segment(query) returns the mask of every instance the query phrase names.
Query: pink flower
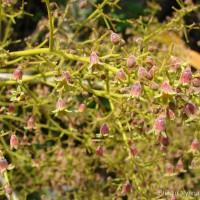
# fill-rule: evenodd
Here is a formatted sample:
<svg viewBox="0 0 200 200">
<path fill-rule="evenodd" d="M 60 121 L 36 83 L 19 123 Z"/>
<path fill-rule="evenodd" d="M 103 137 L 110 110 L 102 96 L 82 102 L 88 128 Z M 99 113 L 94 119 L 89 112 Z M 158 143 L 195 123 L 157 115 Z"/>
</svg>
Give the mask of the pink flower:
<svg viewBox="0 0 200 200">
<path fill-rule="evenodd" d="M 108 134 L 109 132 L 109 128 L 106 122 L 104 122 L 100 129 L 100 133 L 103 134 Z"/>
<path fill-rule="evenodd" d="M 187 67 L 182 73 L 179 80 L 182 84 L 190 84 L 190 83 L 192 79 L 192 75 L 191 68 L 189 67 Z"/>
<path fill-rule="evenodd" d="M 142 95 L 143 90 L 141 85 L 140 82 L 136 82 L 131 88 L 130 94 L 134 96 L 137 96 L 138 97 Z"/>
<path fill-rule="evenodd" d="M 161 91 L 166 94 L 173 94 L 174 92 L 170 84 L 168 84 L 170 83 L 166 81 L 164 82 L 163 83 L 161 87 Z"/>
<path fill-rule="evenodd" d="M 120 36 L 116 33 L 115 34 L 112 30 L 110 38 L 112 43 L 115 45 L 118 45 L 121 41 L 121 40 Z"/>
<path fill-rule="evenodd" d="M 12 77 L 15 79 L 21 80 L 22 78 L 23 72 L 22 74 L 22 69 L 23 68 L 19 67 L 18 68 L 14 70 Z"/>
<path fill-rule="evenodd" d="M 18 138 L 17 137 L 14 133 L 12 136 L 11 134 L 10 143 L 10 148 L 13 149 L 13 148 L 16 149 L 18 148 L 19 144 Z"/>
<path fill-rule="evenodd" d="M 164 117 L 158 117 L 155 121 L 154 128 L 156 131 L 161 132 L 165 130 L 166 126 L 166 122 Z"/>
</svg>

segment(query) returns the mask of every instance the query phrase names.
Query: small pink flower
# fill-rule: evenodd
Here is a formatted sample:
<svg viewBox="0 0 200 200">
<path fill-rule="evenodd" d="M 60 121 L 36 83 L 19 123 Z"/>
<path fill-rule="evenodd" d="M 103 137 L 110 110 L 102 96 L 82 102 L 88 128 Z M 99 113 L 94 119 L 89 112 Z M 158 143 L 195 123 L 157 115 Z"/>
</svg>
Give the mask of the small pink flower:
<svg viewBox="0 0 200 200">
<path fill-rule="evenodd" d="M 90 56 L 90 64 L 91 66 L 96 65 L 100 64 L 99 63 L 99 58 L 94 50 L 92 50 L 92 52 Z"/>
<path fill-rule="evenodd" d="M 186 103 L 185 108 L 184 107 L 186 114 L 190 116 L 191 115 L 195 115 L 195 114 L 197 110 L 196 106 L 192 103 Z"/>
<path fill-rule="evenodd" d="M 192 82 L 193 86 L 196 87 L 200 87 L 200 77 L 197 77 L 193 79 Z"/>
<path fill-rule="evenodd" d="M 108 134 L 109 132 L 109 128 L 106 122 L 104 122 L 100 129 L 100 133 L 103 134 Z"/>
<path fill-rule="evenodd" d="M 85 8 L 87 4 L 86 0 L 82 0 L 79 4 L 79 8 L 82 9 L 84 9 Z"/>
<path fill-rule="evenodd" d="M 130 153 L 132 156 L 136 156 L 138 153 L 138 152 L 135 146 L 131 146 L 130 149 Z"/>
<path fill-rule="evenodd" d="M 136 66 L 136 59 L 134 55 L 130 55 L 127 60 L 127 66 L 129 70 L 130 70 Z"/>
<path fill-rule="evenodd" d="M 14 70 L 12 77 L 15 79 L 21 80 L 22 78 L 23 72 L 22 74 L 22 69 L 23 68 L 19 67 L 18 68 Z"/>
<path fill-rule="evenodd" d="M 172 112 L 172 110 L 168 108 L 166 111 L 166 115 L 168 119 L 173 120 L 175 119 L 175 114 L 173 110 Z"/>
<path fill-rule="evenodd" d="M 104 149 L 100 146 L 98 146 L 96 150 L 96 155 L 100 157 L 104 155 Z"/>
<path fill-rule="evenodd" d="M 115 77 L 116 80 L 125 80 L 126 79 L 125 72 L 122 70 L 121 70 L 118 72 L 117 73 Z"/>
<path fill-rule="evenodd" d="M 67 83 L 71 83 L 72 81 L 70 73 L 68 71 L 62 74 L 62 79 L 64 77 Z"/>
<path fill-rule="evenodd" d="M 183 170 L 183 163 L 181 159 L 177 162 L 177 164 L 176 168 L 180 171 Z"/>
<path fill-rule="evenodd" d="M 18 149 L 19 143 L 17 136 L 14 134 L 12 136 L 11 134 L 10 143 L 10 148 L 12 149 L 15 148 L 13 149 Z"/>
<path fill-rule="evenodd" d="M 116 33 L 115 34 L 112 30 L 110 37 L 111 41 L 114 45 L 118 45 L 121 41 L 121 40 L 120 36 Z"/>
<path fill-rule="evenodd" d="M 28 128 L 33 128 L 35 126 L 35 122 L 34 118 L 30 117 L 28 121 L 28 125 L 27 123 Z"/>
<path fill-rule="evenodd" d="M 158 117 L 155 121 L 154 128 L 156 131 L 161 132 L 165 130 L 166 126 L 166 121 L 164 117 Z"/>
<path fill-rule="evenodd" d="M 166 81 L 164 82 L 163 83 L 161 87 L 161 91 L 166 94 L 173 94 L 174 92 L 170 84 L 168 84 L 170 83 Z"/>
<path fill-rule="evenodd" d="M 13 113 L 15 111 L 15 107 L 13 103 L 10 104 L 8 109 L 9 113 Z"/>
<path fill-rule="evenodd" d="M 13 191 L 11 186 L 10 185 L 6 185 L 4 188 L 7 195 L 11 195 Z"/>
<path fill-rule="evenodd" d="M 166 174 L 172 174 L 173 173 L 174 167 L 169 163 L 167 164 L 166 165 Z"/>
<path fill-rule="evenodd" d="M 131 185 L 128 181 L 124 183 L 123 188 L 123 193 L 128 194 L 126 193 L 130 193 L 131 189 Z"/>
<path fill-rule="evenodd" d="M 139 67 L 138 72 L 138 77 L 141 78 L 147 78 L 148 76 L 148 74 L 145 68 L 143 67 Z"/>
<path fill-rule="evenodd" d="M 86 105 L 83 103 L 79 105 L 79 112 L 83 112 L 86 108 Z"/>
<path fill-rule="evenodd" d="M 199 150 L 199 143 L 198 139 L 195 138 L 192 143 L 191 145 L 191 149 L 196 152 Z"/>
<path fill-rule="evenodd" d="M 138 97 L 142 95 L 143 90 L 141 85 L 140 82 L 136 82 L 131 88 L 130 93 L 132 95 Z"/>
<path fill-rule="evenodd" d="M 189 67 L 187 67 L 182 73 L 179 80 L 182 84 L 190 84 L 190 83 L 192 79 L 192 75 L 191 68 Z"/>
<path fill-rule="evenodd" d="M 3 157 L 1 157 L 0 160 L 0 170 L 6 170 L 8 166 L 8 164 L 7 160 Z"/>
<path fill-rule="evenodd" d="M 64 108 L 65 106 L 65 101 L 60 98 L 59 98 L 56 104 L 56 109 L 59 109 L 60 110 Z"/>
</svg>

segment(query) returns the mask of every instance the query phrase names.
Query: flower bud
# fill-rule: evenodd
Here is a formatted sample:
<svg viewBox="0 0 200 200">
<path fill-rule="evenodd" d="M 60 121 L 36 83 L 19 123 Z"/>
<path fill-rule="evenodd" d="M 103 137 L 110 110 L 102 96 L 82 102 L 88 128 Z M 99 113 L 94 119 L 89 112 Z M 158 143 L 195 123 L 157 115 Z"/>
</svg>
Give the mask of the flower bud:
<svg viewBox="0 0 200 200">
<path fill-rule="evenodd" d="M 134 55 L 130 55 L 127 60 L 127 66 L 129 70 L 135 67 L 136 65 L 136 59 Z"/>
<path fill-rule="evenodd" d="M 18 148 L 19 144 L 18 138 L 17 137 L 14 133 L 12 136 L 11 134 L 10 143 L 10 148 L 13 149 L 13 148 L 16 149 Z"/>
<path fill-rule="evenodd" d="M 163 137 L 163 135 L 161 138 L 161 142 L 163 146 L 167 146 L 171 143 L 170 142 L 168 137 Z"/>
<path fill-rule="evenodd" d="M 34 118 L 30 117 L 28 121 L 27 127 L 30 128 L 36 127 L 35 126 L 35 122 Z"/>
<path fill-rule="evenodd" d="M 122 70 L 121 70 L 118 72 L 117 73 L 115 77 L 116 80 L 125 80 L 126 79 L 125 72 Z"/>
<path fill-rule="evenodd" d="M 6 185 L 4 188 L 7 195 L 11 195 L 13 191 L 11 186 L 10 185 Z"/>
<path fill-rule="evenodd" d="M 96 155 L 100 157 L 104 155 L 104 151 L 102 147 L 100 146 L 98 146 L 96 150 Z"/>
<path fill-rule="evenodd" d="M 167 110 L 166 108 L 166 115 L 168 119 L 173 120 L 175 119 L 175 114 L 172 110 L 168 108 Z"/>
<path fill-rule="evenodd" d="M 60 98 L 59 98 L 56 104 L 56 109 L 59 109 L 60 110 L 65 107 L 65 101 Z"/>
<path fill-rule="evenodd" d="M 181 63 L 182 65 L 183 61 L 177 57 L 172 56 L 174 57 L 171 58 L 172 70 L 175 71 L 180 68 L 181 68 Z"/>
<path fill-rule="evenodd" d="M 161 132 L 165 130 L 166 126 L 166 122 L 164 117 L 158 117 L 155 121 L 154 128 L 156 131 Z"/>
<path fill-rule="evenodd" d="M 0 157 L 0 172 L 2 170 L 6 170 L 8 166 L 8 162 L 7 161 L 4 157 Z"/>
<path fill-rule="evenodd" d="M 115 45 L 118 45 L 121 41 L 121 40 L 120 36 L 112 31 L 111 34 L 110 38 L 112 43 Z"/>
<path fill-rule="evenodd" d="M 72 81 L 70 73 L 68 71 L 66 72 L 62 75 L 62 79 L 64 77 L 67 83 L 71 83 Z"/>
<path fill-rule="evenodd" d="M 155 82 L 153 82 L 150 86 L 151 89 L 154 90 L 158 90 L 159 89 L 159 85 Z"/>
<path fill-rule="evenodd" d="M 105 135 L 106 134 L 110 133 L 109 132 L 109 128 L 106 122 L 104 122 L 100 129 L 100 133 Z"/>
<path fill-rule="evenodd" d="M 130 92 L 131 95 L 138 97 L 142 95 L 143 90 L 141 85 L 140 82 L 137 82 L 133 85 L 132 86 Z"/>
<path fill-rule="evenodd" d="M 190 83 L 192 79 L 192 75 L 191 68 L 189 67 L 187 67 L 182 73 L 179 80 L 181 82 L 179 83 L 186 84 L 190 84 Z"/>
<path fill-rule="evenodd" d="M 135 40 L 135 42 L 139 45 L 141 45 L 143 42 L 144 41 L 143 38 L 139 37 L 138 36 Z"/>
<path fill-rule="evenodd" d="M 136 156 L 138 154 L 137 150 L 135 146 L 131 146 L 130 149 L 130 153 L 132 156 Z"/>
<path fill-rule="evenodd" d="M 196 106 L 192 103 L 186 103 L 185 108 L 184 109 L 186 113 L 188 116 L 192 115 L 196 115 L 195 114 L 197 110 Z"/>
<path fill-rule="evenodd" d="M 15 109 L 15 107 L 13 103 L 12 102 L 9 106 L 8 111 L 9 113 L 13 113 Z"/>
<path fill-rule="evenodd" d="M 99 58 L 94 50 L 93 50 L 90 56 L 90 65 L 98 65 L 99 61 Z"/>
<path fill-rule="evenodd" d="M 193 86 L 196 87 L 200 87 L 200 77 L 197 77 L 193 79 L 192 82 Z"/>
<path fill-rule="evenodd" d="M 126 193 L 130 193 L 131 189 L 131 184 L 127 181 L 128 182 L 124 183 L 123 188 L 123 193 L 128 194 Z"/>
<path fill-rule="evenodd" d="M 173 94 L 174 92 L 170 84 L 168 83 L 170 82 L 165 82 L 167 81 L 163 82 L 162 86 L 161 87 L 161 91 L 166 94 Z"/>
<path fill-rule="evenodd" d="M 191 149 L 196 152 L 197 151 L 199 150 L 199 143 L 198 139 L 195 138 L 192 143 L 191 145 Z"/>
<path fill-rule="evenodd" d="M 85 8 L 87 4 L 86 0 L 82 0 L 79 4 L 79 8 L 82 9 L 84 9 Z"/>
<path fill-rule="evenodd" d="M 79 112 L 83 112 L 86 108 L 86 105 L 83 103 L 79 105 Z"/>
<path fill-rule="evenodd" d="M 183 163 L 181 159 L 177 162 L 177 164 L 176 168 L 180 171 L 183 170 Z"/>
<path fill-rule="evenodd" d="M 159 68 L 155 65 L 152 67 L 151 68 L 148 73 L 148 76 L 151 80 L 153 78 L 154 72 Z"/>
<path fill-rule="evenodd" d="M 148 49 L 148 51 L 153 52 L 158 52 L 158 48 L 154 46 L 150 46 Z"/>
<path fill-rule="evenodd" d="M 166 165 L 166 174 L 172 174 L 173 172 L 174 167 L 169 163 L 167 164 Z"/>
<path fill-rule="evenodd" d="M 139 67 L 138 72 L 138 77 L 141 78 L 147 78 L 148 76 L 148 74 L 145 68 L 143 67 Z"/>
<path fill-rule="evenodd" d="M 23 73 L 22 72 L 22 68 L 21 67 L 17 67 L 19 68 L 15 69 L 12 76 L 14 79 L 21 80 L 22 78 Z"/>
</svg>

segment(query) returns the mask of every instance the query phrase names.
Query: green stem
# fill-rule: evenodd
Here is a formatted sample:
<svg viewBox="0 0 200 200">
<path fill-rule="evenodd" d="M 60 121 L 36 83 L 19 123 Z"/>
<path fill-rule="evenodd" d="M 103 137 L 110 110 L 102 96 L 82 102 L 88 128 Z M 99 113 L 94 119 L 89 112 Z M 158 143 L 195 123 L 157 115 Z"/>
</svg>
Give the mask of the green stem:
<svg viewBox="0 0 200 200">
<path fill-rule="evenodd" d="M 50 6 L 49 1 L 50 0 L 45 0 L 46 5 L 48 13 L 49 23 L 50 36 L 49 41 L 49 50 L 52 51 L 53 49 L 53 20 Z"/>
</svg>

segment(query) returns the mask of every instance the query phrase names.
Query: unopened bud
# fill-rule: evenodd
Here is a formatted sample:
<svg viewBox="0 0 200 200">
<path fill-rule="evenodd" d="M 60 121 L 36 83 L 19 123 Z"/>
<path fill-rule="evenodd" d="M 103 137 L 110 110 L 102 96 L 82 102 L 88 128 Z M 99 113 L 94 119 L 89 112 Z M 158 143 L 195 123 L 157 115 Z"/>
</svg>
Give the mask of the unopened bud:
<svg viewBox="0 0 200 200">
<path fill-rule="evenodd" d="M 110 38 L 112 43 L 115 45 L 118 45 L 121 41 L 121 40 L 120 36 L 116 33 L 115 34 L 112 30 Z"/>
<path fill-rule="evenodd" d="M 79 8 L 82 9 L 84 9 L 85 8 L 87 4 L 86 0 L 82 0 L 79 4 Z"/>
<path fill-rule="evenodd" d="M 197 77 L 193 79 L 192 82 L 193 86 L 196 87 L 200 87 L 200 77 Z"/>
<path fill-rule="evenodd" d="M 180 171 L 183 170 L 183 164 L 182 160 L 179 160 L 177 163 L 177 164 L 176 168 Z"/>
<path fill-rule="evenodd" d="M 56 104 L 56 109 L 60 109 L 59 110 L 65 107 L 65 101 L 60 98 L 59 98 Z"/>
<path fill-rule="evenodd" d="M 148 74 L 145 68 L 143 67 L 139 67 L 138 72 L 138 77 L 141 78 L 147 78 L 148 76 Z"/>
<path fill-rule="evenodd" d="M 27 127 L 29 128 L 33 128 L 35 126 L 35 122 L 34 118 L 30 117 L 28 121 Z"/>
<path fill-rule="evenodd" d="M 115 77 L 116 80 L 125 80 L 126 79 L 125 72 L 122 70 L 121 70 L 118 72 L 117 73 Z"/>
<path fill-rule="evenodd" d="M 98 146 L 96 150 L 96 155 L 100 157 L 104 155 L 104 151 L 102 147 L 100 146 Z"/>
<path fill-rule="evenodd" d="M 86 108 L 86 105 L 83 103 L 79 105 L 79 112 L 83 112 Z"/>
<path fill-rule="evenodd" d="M 187 103 L 185 106 L 185 111 L 188 116 L 192 115 L 196 115 L 195 114 L 197 110 L 196 106 L 192 103 Z"/>
<path fill-rule="evenodd" d="M 100 129 L 100 133 L 103 134 L 104 134 L 104 135 L 109 133 L 109 128 L 107 123 L 105 122 L 104 122 Z"/>
<path fill-rule="evenodd" d="M 7 195 L 11 195 L 13 191 L 11 186 L 10 185 L 6 185 L 4 188 Z"/>
<path fill-rule="evenodd" d="M 90 65 L 97 65 L 99 62 L 99 58 L 96 53 L 97 52 L 93 51 L 92 52 L 90 56 Z"/>
<path fill-rule="evenodd" d="M 22 69 L 23 68 L 19 67 L 18 68 L 14 70 L 12 77 L 15 79 L 21 80 L 22 78 L 23 72 L 22 74 Z"/>
<path fill-rule="evenodd" d="M 130 193 L 131 189 L 131 184 L 127 181 L 128 182 L 124 183 L 123 188 L 123 193 L 128 194 L 126 193 Z"/>
<path fill-rule="evenodd" d="M 165 130 L 166 126 L 166 122 L 164 117 L 158 117 L 155 121 L 154 128 L 155 130 L 160 132 Z"/>
<path fill-rule="evenodd" d="M 198 139 L 195 138 L 192 143 L 191 145 L 191 149 L 196 152 L 197 151 L 199 150 L 199 143 Z"/>
<path fill-rule="evenodd" d="M 173 172 L 174 167 L 169 163 L 166 165 L 166 174 L 172 174 Z"/>
<path fill-rule="evenodd" d="M 131 146 L 130 149 L 130 153 L 132 156 L 136 156 L 138 152 L 137 151 L 136 147 L 135 146 Z"/>
<path fill-rule="evenodd" d="M 129 70 L 130 70 L 136 66 L 136 59 L 134 55 L 130 55 L 127 60 L 127 66 Z"/>
<path fill-rule="evenodd" d="M 174 92 L 170 84 L 168 83 L 170 82 L 165 82 L 167 81 L 163 82 L 162 86 L 161 87 L 161 91 L 166 94 L 173 94 Z"/>
<path fill-rule="evenodd" d="M 182 84 L 190 84 L 190 83 L 192 79 L 192 75 L 191 68 L 189 67 L 187 67 L 182 73 L 179 80 Z"/>
<path fill-rule="evenodd" d="M 7 161 L 4 157 L 0 157 L 0 170 L 6 170 L 8 166 L 8 162 Z"/>
<path fill-rule="evenodd" d="M 130 93 L 132 95 L 138 97 L 142 95 L 143 90 L 141 85 L 140 82 L 136 82 L 131 88 Z"/>
<path fill-rule="evenodd" d="M 19 144 L 18 138 L 17 137 L 14 133 L 12 136 L 11 134 L 10 143 L 10 148 L 13 149 L 13 148 L 16 149 L 18 148 Z"/>
</svg>

